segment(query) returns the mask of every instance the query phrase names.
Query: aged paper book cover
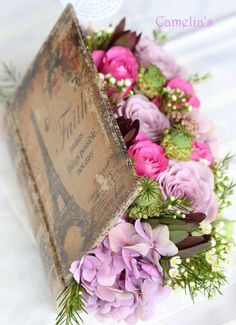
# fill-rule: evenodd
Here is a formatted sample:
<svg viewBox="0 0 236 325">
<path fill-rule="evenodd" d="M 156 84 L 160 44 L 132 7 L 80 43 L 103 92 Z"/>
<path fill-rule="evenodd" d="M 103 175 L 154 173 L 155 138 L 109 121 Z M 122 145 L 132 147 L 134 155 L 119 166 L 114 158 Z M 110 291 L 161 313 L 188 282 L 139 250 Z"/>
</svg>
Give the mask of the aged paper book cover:
<svg viewBox="0 0 236 325">
<path fill-rule="evenodd" d="M 58 291 L 58 282 L 63 285 L 70 279 L 69 267 L 72 261 L 80 258 L 83 254 L 101 241 L 109 230 L 118 220 L 132 202 L 139 190 L 131 161 L 128 157 L 126 148 L 95 67 L 92 61 L 91 56 L 84 43 L 82 33 L 72 7 L 69 5 L 65 10 L 27 72 L 12 101 L 7 107 L 6 122 L 8 133 L 8 140 L 22 188 L 28 203 L 34 231 L 49 279 L 54 291 Z"/>
</svg>

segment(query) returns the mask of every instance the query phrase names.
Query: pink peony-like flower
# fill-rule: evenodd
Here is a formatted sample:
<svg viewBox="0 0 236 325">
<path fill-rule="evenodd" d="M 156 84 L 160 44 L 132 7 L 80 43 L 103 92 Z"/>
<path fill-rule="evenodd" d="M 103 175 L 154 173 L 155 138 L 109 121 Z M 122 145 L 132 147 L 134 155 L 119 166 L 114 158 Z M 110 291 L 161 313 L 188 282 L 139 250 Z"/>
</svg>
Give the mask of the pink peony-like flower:
<svg viewBox="0 0 236 325">
<path fill-rule="evenodd" d="M 167 86 L 173 89 L 177 89 L 177 88 L 181 90 L 186 94 L 190 94 L 191 96 L 189 100 L 188 99 L 188 104 L 195 108 L 199 108 L 200 104 L 200 102 L 198 98 L 195 94 L 194 88 L 193 88 L 192 84 L 183 79 L 179 77 L 175 77 L 167 82 Z"/>
<path fill-rule="evenodd" d="M 139 133 L 135 140 L 133 145 L 129 149 L 128 153 L 131 158 L 134 162 L 134 167 L 136 172 L 138 176 L 146 176 L 155 179 L 167 168 L 169 160 L 165 155 L 163 148 L 155 143 L 151 142 L 143 133 Z"/>
<path fill-rule="evenodd" d="M 167 117 L 159 110 L 155 104 L 151 102 L 148 98 L 141 94 L 137 94 L 132 96 L 127 100 L 125 102 L 119 110 L 118 114 L 128 119 L 134 120 L 138 119 L 140 123 L 140 132 L 144 133 L 148 138 L 156 142 L 161 134 L 162 134 L 163 130 L 170 127 L 170 123 Z"/>
<path fill-rule="evenodd" d="M 207 144 L 203 142 L 199 141 L 194 141 L 192 144 L 193 148 L 193 152 L 191 158 L 191 160 L 200 161 L 208 166 L 212 166 L 213 160 L 213 156 Z"/>
<path fill-rule="evenodd" d="M 105 51 L 101 50 L 96 50 L 92 52 L 92 57 L 95 64 L 99 72 L 99 70 L 100 66 L 104 57 L 106 53 Z"/>
<path fill-rule="evenodd" d="M 129 79 L 133 83 L 136 81 L 138 73 L 138 68 L 139 66 L 137 60 L 129 49 L 121 46 L 115 46 L 110 48 L 107 52 L 101 51 L 95 51 L 91 54 L 100 73 L 106 74 L 110 73 L 114 78 L 118 80 L 125 79 Z"/>
<path fill-rule="evenodd" d="M 206 221 L 212 222 L 217 216 L 218 209 L 218 205 L 216 196 L 214 192 L 214 178 L 211 169 L 200 162 L 195 161 L 183 162 L 177 162 L 171 161 L 167 170 L 159 175 L 158 180 L 162 191 L 164 196 L 184 197 L 192 200 L 193 207 L 195 212 L 201 212 L 206 214 Z"/>
<path fill-rule="evenodd" d="M 184 76 L 185 72 L 183 68 L 176 63 L 174 59 L 165 52 L 162 47 L 161 47 L 157 44 L 148 38 L 146 37 L 140 39 L 135 48 L 135 54 L 139 61 L 146 66 L 152 65 L 153 64 L 157 66 L 162 72 L 167 79 L 170 79 L 176 76 Z"/>
</svg>

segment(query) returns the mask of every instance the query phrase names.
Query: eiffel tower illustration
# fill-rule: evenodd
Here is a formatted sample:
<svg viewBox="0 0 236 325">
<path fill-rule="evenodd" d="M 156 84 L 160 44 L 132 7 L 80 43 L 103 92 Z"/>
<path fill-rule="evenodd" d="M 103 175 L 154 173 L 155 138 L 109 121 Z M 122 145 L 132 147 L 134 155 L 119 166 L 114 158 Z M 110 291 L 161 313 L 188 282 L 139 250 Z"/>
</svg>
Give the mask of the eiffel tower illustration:
<svg viewBox="0 0 236 325">
<path fill-rule="evenodd" d="M 88 216 L 87 212 L 82 209 L 74 200 L 73 195 L 69 194 L 67 190 L 63 184 L 60 177 L 57 173 L 54 167 L 51 159 L 48 152 L 36 121 L 34 114 L 33 113 L 31 117 L 35 129 L 44 162 L 48 180 L 50 195 L 52 203 L 54 222 L 53 232 L 59 256 L 62 261 L 63 265 L 67 267 L 71 261 L 68 261 L 68 257 L 64 247 L 65 239 L 67 234 L 69 230 L 72 226 L 76 226 L 80 228 L 84 238 L 83 246 L 80 248 L 84 251 L 88 249 L 89 242 L 92 237 L 92 232 L 94 228 L 91 223 L 92 223 L 91 216 Z M 60 205 L 58 204 L 60 199 Z"/>
</svg>

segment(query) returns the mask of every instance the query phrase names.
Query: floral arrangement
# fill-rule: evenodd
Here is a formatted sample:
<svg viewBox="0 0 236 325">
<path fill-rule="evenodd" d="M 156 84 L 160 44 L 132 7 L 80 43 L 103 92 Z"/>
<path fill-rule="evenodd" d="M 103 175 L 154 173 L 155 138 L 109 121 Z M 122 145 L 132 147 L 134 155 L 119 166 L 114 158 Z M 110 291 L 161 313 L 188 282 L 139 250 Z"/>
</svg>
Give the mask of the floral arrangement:
<svg viewBox="0 0 236 325">
<path fill-rule="evenodd" d="M 200 292 L 211 299 L 226 282 L 225 269 L 230 260 L 229 256 L 233 246 L 231 221 L 223 218 L 223 210 L 231 204 L 229 196 L 233 194 L 234 184 L 226 174 L 232 156 L 228 155 L 222 160 L 218 159 L 217 144 L 212 123 L 202 114 L 200 101 L 192 84 L 207 79 L 208 75 L 187 77 L 184 69 L 175 62 L 163 49 L 160 44 L 164 37 L 155 31 L 155 41 L 125 29 L 124 18 L 112 32 L 85 32 L 85 39 L 103 83 L 138 177 L 141 189 L 140 193 L 116 226 L 112 228 L 103 241 L 79 260 L 72 263 L 70 270 L 74 277 L 59 298 L 61 309 L 55 324 L 78 324 L 82 321 L 81 312 L 95 312 L 99 319 L 111 318 L 133 324 L 139 319 L 146 320 L 152 316 L 160 299 L 167 298 L 172 290 L 182 289 L 194 299 Z M 7 75 L 0 79 L 14 84 L 16 78 L 8 67 L 4 66 Z M 0 94 L 1 100 L 8 96 L 9 87 L 1 87 Z"/>
<path fill-rule="evenodd" d="M 79 323 L 80 311 L 95 312 L 99 319 L 110 317 L 117 321 L 124 321 L 133 325 L 138 319 L 147 320 L 155 311 L 157 302 L 170 294 L 171 290 L 182 289 L 189 293 L 193 300 L 200 293 L 212 298 L 226 281 L 224 270 L 229 261 L 229 255 L 233 245 L 231 221 L 223 219 L 223 210 L 232 203 L 228 198 L 232 193 L 235 185 L 226 175 L 231 156 L 227 155 L 221 162 L 217 157 L 217 140 L 214 135 L 213 126 L 200 111 L 200 101 L 195 91 L 193 83 L 206 79 L 208 75 L 201 77 L 195 75 L 187 79 L 185 70 L 180 66 L 163 49 L 158 42 L 164 37 L 155 31 L 156 41 L 152 40 L 125 29 L 124 18 L 112 32 L 91 32 L 86 34 L 86 42 L 103 83 L 132 161 L 141 186 L 141 192 L 115 227 L 112 228 L 102 243 L 90 251 L 79 260 L 73 262 L 70 270 L 74 278 L 62 295 L 61 302 L 64 307 L 57 319 L 57 324 L 62 324 L 66 319 Z"/>
</svg>

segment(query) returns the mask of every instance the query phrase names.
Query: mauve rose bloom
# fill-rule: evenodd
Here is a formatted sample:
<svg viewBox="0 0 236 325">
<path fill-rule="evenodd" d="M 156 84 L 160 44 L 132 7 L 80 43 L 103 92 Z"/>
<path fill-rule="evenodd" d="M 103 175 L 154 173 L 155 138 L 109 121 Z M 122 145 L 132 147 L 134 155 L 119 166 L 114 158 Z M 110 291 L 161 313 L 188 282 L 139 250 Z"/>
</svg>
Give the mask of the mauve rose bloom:
<svg viewBox="0 0 236 325">
<path fill-rule="evenodd" d="M 192 110 L 192 111 L 188 113 L 190 117 L 196 121 L 198 126 L 198 139 L 196 140 L 200 141 L 205 142 L 208 146 L 213 155 L 215 160 L 219 160 L 219 142 L 216 136 L 216 128 L 212 121 L 211 121 L 199 110 Z"/>
<path fill-rule="evenodd" d="M 186 94 L 190 94 L 192 95 L 188 101 L 186 102 L 194 108 L 199 108 L 200 104 L 200 102 L 198 98 L 195 94 L 195 91 L 191 83 L 179 77 L 176 77 L 167 82 L 167 86 L 171 88 L 172 89 L 180 89 Z"/>
<path fill-rule="evenodd" d="M 148 98 L 141 94 L 137 94 L 132 96 L 122 104 L 122 106 L 119 110 L 118 115 L 123 116 L 128 119 L 134 120 L 138 119 L 140 123 L 140 132 L 144 133 L 148 138 L 154 141 L 157 141 L 159 137 L 163 132 L 163 130 L 170 127 L 170 123 L 167 117 L 159 110 L 155 104 L 151 102 Z"/>
<path fill-rule="evenodd" d="M 140 39 L 135 48 L 135 54 L 139 61 L 146 66 L 149 66 L 153 64 L 157 66 L 162 72 L 167 79 L 170 79 L 176 76 L 184 76 L 185 74 L 185 70 L 175 62 L 175 60 L 164 51 L 163 48 L 148 38 L 146 37 Z"/>
<path fill-rule="evenodd" d="M 214 177 L 211 169 L 200 162 L 195 161 L 183 162 L 177 162 L 171 161 L 167 170 L 159 175 L 158 180 L 159 183 L 164 196 L 166 197 L 172 195 L 177 198 L 179 197 L 183 197 L 191 199 L 193 203 L 194 212 L 201 212 L 206 214 L 206 221 L 210 222 L 214 220 L 217 216 L 218 208 L 218 204 L 216 196 L 214 192 Z"/>
<path fill-rule="evenodd" d="M 144 134 L 138 134 L 133 145 L 129 149 L 128 153 L 131 158 L 134 162 L 134 167 L 136 172 L 138 176 L 144 176 L 149 177 L 153 179 L 156 179 L 160 173 L 161 173 L 167 168 L 169 160 L 165 155 L 163 148 L 155 143 L 146 138 Z"/>
<path fill-rule="evenodd" d="M 213 160 L 213 156 L 207 144 L 203 142 L 199 141 L 194 141 L 192 144 L 193 148 L 192 157 L 191 155 L 191 160 L 200 161 L 208 166 L 212 166 Z"/>
<path fill-rule="evenodd" d="M 114 46 L 109 49 L 102 58 L 99 66 L 98 71 L 104 74 L 110 73 L 114 78 L 118 80 L 125 79 L 129 79 L 133 83 L 137 80 L 138 70 L 139 65 L 135 57 L 131 51 L 127 48 L 120 46 Z M 97 54 L 95 59 L 99 62 L 100 57 Z"/>
</svg>

